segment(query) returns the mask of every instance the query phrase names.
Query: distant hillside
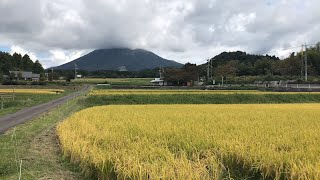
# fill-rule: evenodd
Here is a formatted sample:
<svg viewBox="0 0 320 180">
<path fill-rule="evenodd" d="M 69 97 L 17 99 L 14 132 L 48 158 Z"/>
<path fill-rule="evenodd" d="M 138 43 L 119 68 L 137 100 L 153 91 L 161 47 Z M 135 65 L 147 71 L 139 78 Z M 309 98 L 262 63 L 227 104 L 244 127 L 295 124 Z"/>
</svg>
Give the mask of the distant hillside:
<svg viewBox="0 0 320 180">
<path fill-rule="evenodd" d="M 237 51 L 233 52 L 224 52 L 212 58 L 211 60 L 213 60 L 213 66 L 215 66 L 225 64 L 230 61 L 233 60 L 237 60 L 241 62 L 242 63 L 250 64 L 254 64 L 257 61 L 263 58 L 266 58 L 274 60 L 280 60 L 278 57 L 266 55 L 260 55 L 248 54 L 245 52 L 240 51 Z"/>
<path fill-rule="evenodd" d="M 104 49 L 96 50 L 88 54 L 73 61 L 67 63 L 60 66 L 56 67 L 57 69 L 66 70 L 74 69 L 75 64 L 77 64 L 78 69 L 83 70 L 91 71 L 104 70 L 127 71 L 125 70 L 132 71 L 138 71 L 148 69 L 153 69 L 159 67 L 159 66 L 164 67 L 182 67 L 183 65 L 174 61 L 165 59 L 160 57 L 152 52 L 140 49 L 133 50 L 125 48 L 117 48 L 115 49 Z"/>
</svg>

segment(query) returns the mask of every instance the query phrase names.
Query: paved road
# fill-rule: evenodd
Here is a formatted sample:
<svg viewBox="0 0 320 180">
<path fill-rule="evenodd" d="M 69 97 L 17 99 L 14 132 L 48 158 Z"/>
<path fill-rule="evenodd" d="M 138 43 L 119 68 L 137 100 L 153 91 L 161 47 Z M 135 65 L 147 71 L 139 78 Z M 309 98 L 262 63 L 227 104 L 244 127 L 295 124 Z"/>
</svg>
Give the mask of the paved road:
<svg viewBox="0 0 320 180">
<path fill-rule="evenodd" d="M 87 91 L 92 87 L 88 86 L 85 86 L 82 90 L 77 92 L 60 98 L 46 103 L 23 109 L 15 113 L 0 117 L 0 134 L 2 134 L 9 129 L 15 127 L 15 126 L 25 122 L 34 118 L 34 117 L 44 113 L 50 110 L 51 109 L 56 107 L 73 98 L 78 96 L 82 93 Z"/>
</svg>

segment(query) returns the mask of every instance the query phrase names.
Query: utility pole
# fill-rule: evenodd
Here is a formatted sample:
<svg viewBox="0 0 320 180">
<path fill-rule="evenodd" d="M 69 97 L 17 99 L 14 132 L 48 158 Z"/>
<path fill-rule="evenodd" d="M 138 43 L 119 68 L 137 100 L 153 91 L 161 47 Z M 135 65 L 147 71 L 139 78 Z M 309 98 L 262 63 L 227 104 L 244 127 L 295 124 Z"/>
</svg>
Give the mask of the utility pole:
<svg viewBox="0 0 320 180">
<path fill-rule="evenodd" d="M 300 79 L 303 79 L 304 63 L 304 45 L 302 45 L 301 48 L 301 66 Z"/>
<path fill-rule="evenodd" d="M 307 51 L 307 46 L 305 43 L 305 51 L 304 55 L 305 63 L 305 81 L 308 81 L 308 66 Z"/>
<path fill-rule="evenodd" d="M 211 79 L 213 79 L 213 64 L 212 66 L 213 62 L 214 59 L 213 59 L 209 62 L 211 62 L 210 67 L 211 65 Z"/>
<path fill-rule="evenodd" d="M 75 62 L 75 81 L 77 78 L 77 64 Z"/>
<path fill-rule="evenodd" d="M 160 79 L 161 81 L 163 77 L 162 76 L 162 67 L 160 65 L 159 72 Z"/>
<path fill-rule="evenodd" d="M 222 86 L 224 86 L 224 76 L 222 76 Z"/>
<path fill-rule="evenodd" d="M 209 81 L 210 75 L 210 59 L 208 59 L 207 62 L 208 63 L 207 68 L 207 81 Z"/>
<path fill-rule="evenodd" d="M 51 71 L 52 71 L 51 78 L 52 78 L 51 81 L 53 81 L 53 73 L 54 71 L 52 66 Z"/>
</svg>

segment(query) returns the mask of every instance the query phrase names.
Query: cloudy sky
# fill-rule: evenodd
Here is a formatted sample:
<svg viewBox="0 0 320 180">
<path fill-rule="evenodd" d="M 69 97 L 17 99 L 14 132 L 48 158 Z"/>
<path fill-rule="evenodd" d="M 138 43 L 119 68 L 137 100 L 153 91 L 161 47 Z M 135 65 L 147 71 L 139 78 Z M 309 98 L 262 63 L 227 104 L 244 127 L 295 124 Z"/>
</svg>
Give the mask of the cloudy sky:
<svg viewBox="0 0 320 180">
<path fill-rule="evenodd" d="M 320 41 L 320 0 L 314 0 L 189 0 L 46 0 L 0 0 L 0 51 L 28 53 L 33 60 L 39 59 L 46 67 L 58 65 L 72 60 L 98 48 L 114 48 L 118 47 L 141 48 L 152 51 L 165 58 L 175 60 L 182 63 L 191 62 L 200 64 L 205 62 L 206 58 L 212 57 L 224 51 L 242 50 L 251 53 L 274 54 L 280 57 L 286 57 L 292 51 L 297 51 L 301 48 L 285 50 L 289 48 L 299 46 L 303 43 L 311 44 Z"/>
</svg>

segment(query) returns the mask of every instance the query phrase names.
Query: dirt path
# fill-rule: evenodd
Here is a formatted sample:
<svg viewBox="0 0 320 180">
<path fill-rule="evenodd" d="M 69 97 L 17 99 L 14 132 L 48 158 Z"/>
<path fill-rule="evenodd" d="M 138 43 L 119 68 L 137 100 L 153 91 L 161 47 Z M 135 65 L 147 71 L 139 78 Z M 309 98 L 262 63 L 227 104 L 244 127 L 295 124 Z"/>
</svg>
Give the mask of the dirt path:
<svg viewBox="0 0 320 180">
<path fill-rule="evenodd" d="M 61 157 L 61 151 L 58 144 L 56 134 L 55 135 L 56 130 L 54 125 L 41 133 L 36 137 L 34 139 L 30 144 L 30 148 L 24 158 L 24 163 L 28 165 L 28 164 L 35 165 L 40 165 L 36 168 L 29 168 L 27 166 L 24 170 L 25 174 L 28 170 L 30 174 L 36 174 L 33 179 L 50 180 L 58 179 L 71 180 L 79 180 L 84 179 L 79 172 L 70 171 L 66 166 Z M 35 169 L 38 171 L 35 173 Z"/>
<path fill-rule="evenodd" d="M 92 87 L 87 85 L 86 85 L 82 90 L 77 92 L 60 98 L 46 103 L 31 107 L 24 109 L 21 110 L 15 113 L 0 117 L 0 134 L 2 134 L 9 129 L 15 127 L 15 126 L 25 122 L 32 119 L 37 116 L 50 110 L 51 109 L 56 107 L 60 105 L 69 100 L 78 96 L 82 93 L 87 91 Z"/>
</svg>

